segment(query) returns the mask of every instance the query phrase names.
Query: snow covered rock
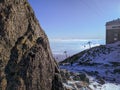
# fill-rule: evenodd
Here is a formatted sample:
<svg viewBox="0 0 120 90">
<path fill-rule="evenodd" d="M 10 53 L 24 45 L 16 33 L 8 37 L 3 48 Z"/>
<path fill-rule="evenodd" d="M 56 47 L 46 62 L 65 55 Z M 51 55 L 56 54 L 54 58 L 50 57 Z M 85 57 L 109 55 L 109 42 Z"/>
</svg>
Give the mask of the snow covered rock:
<svg viewBox="0 0 120 90">
<path fill-rule="evenodd" d="M 91 90 L 91 88 L 89 86 L 89 80 L 87 76 L 85 75 L 87 74 L 81 73 L 75 73 L 68 71 L 64 69 L 63 68 L 60 72 L 62 77 L 63 84 L 66 90 Z"/>
<path fill-rule="evenodd" d="M 93 77 L 92 81 L 89 77 L 90 80 L 90 83 L 95 82 L 99 85 L 94 85 L 92 86 L 98 87 L 98 86 L 102 87 L 102 86 L 107 84 L 105 83 L 111 83 L 115 85 L 117 84 L 120 84 L 120 42 L 117 42 L 113 44 L 103 45 L 95 47 L 94 47 L 90 49 L 85 50 L 64 60 L 65 61 L 60 62 L 60 65 L 61 69 L 66 69 L 72 72 L 83 72 L 87 74 L 88 76 Z M 104 90 L 109 90 L 110 89 L 106 89 Z M 115 89 L 118 90 L 120 89 Z M 67 62 L 67 66 L 66 64 Z M 116 85 L 118 86 L 120 85 Z M 97 90 L 96 88 L 95 90 Z M 105 89 L 101 89 L 103 90 Z"/>
</svg>

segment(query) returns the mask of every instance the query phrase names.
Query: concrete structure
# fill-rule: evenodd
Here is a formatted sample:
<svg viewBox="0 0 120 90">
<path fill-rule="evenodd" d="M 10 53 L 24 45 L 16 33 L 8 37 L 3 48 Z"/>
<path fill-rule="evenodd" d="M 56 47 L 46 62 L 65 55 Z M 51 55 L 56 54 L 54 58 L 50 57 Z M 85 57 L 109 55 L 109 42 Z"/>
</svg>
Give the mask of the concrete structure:
<svg viewBox="0 0 120 90">
<path fill-rule="evenodd" d="M 106 23 L 106 44 L 114 43 L 115 42 L 120 41 L 120 19 L 116 19 L 118 20 L 114 20 Z"/>
</svg>

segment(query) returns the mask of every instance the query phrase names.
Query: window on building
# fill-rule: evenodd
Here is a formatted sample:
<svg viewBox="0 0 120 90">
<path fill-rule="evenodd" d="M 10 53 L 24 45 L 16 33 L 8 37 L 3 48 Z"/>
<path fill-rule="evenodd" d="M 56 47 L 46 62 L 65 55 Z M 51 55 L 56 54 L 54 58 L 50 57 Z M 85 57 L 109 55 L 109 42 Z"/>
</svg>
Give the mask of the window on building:
<svg viewBox="0 0 120 90">
<path fill-rule="evenodd" d="M 114 28 L 116 28 L 116 26 L 111 27 Z"/>
<path fill-rule="evenodd" d="M 114 29 L 120 28 L 120 26 L 112 26 L 113 30 Z"/>
</svg>

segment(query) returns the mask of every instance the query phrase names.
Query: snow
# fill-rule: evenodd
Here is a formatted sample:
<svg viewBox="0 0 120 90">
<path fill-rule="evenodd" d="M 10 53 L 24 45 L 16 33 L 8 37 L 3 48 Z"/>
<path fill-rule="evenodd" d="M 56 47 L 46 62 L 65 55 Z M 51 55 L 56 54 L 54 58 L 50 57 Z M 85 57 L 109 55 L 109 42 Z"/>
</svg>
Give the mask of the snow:
<svg viewBox="0 0 120 90">
<path fill-rule="evenodd" d="M 70 89 L 73 89 L 73 87 L 65 83 L 63 83 L 64 86 Z"/>
<path fill-rule="evenodd" d="M 91 89 L 96 90 L 120 90 L 120 85 L 113 84 L 111 83 L 107 83 L 103 85 L 101 85 L 96 82 L 94 83 L 93 83 L 90 85 L 89 86 Z"/>
<path fill-rule="evenodd" d="M 72 66 L 68 63 L 67 65 L 61 65 L 60 68 L 69 70 L 69 71 L 77 73 L 78 72 L 83 72 L 87 73 L 91 83 L 90 84 L 89 86 L 94 90 L 120 90 L 120 72 L 115 72 L 115 70 L 120 70 L 120 42 L 116 42 L 118 43 L 110 44 L 109 44 L 105 46 L 101 46 L 94 48 L 91 49 L 86 51 L 86 53 L 75 62 L 74 63 Z M 104 80 L 104 83 L 100 83 L 101 80 Z M 81 64 L 82 62 L 83 64 L 83 65 Z M 85 63 L 87 62 L 88 64 Z M 111 63 L 114 62 L 116 63 Z"/>
<path fill-rule="evenodd" d="M 106 83 L 108 84 L 104 84 L 101 89 L 102 90 L 120 90 L 120 85 L 110 84 L 112 83 Z"/>
</svg>

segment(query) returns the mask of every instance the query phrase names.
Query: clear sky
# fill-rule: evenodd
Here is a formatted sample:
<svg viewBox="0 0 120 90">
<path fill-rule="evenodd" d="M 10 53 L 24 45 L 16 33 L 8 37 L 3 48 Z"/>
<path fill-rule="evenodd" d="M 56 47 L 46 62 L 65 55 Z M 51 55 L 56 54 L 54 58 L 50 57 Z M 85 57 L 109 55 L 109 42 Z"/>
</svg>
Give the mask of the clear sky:
<svg viewBox="0 0 120 90">
<path fill-rule="evenodd" d="M 120 18 L 120 0 L 28 0 L 34 10 L 38 20 L 39 20 L 41 26 L 44 30 L 50 39 L 51 38 L 71 38 L 88 39 L 104 39 L 105 37 L 105 23 L 114 19 Z"/>
</svg>

